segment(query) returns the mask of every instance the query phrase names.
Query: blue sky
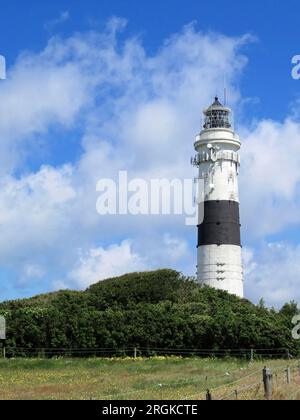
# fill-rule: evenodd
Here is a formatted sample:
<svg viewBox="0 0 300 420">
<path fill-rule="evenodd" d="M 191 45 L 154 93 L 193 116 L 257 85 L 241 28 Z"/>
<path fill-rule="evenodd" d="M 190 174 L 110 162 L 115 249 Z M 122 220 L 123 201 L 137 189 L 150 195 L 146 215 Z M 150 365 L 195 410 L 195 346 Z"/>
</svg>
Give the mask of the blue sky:
<svg viewBox="0 0 300 420">
<path fill-rule="evenodd" d="M 189 274 L 193 273 L 196 257 L 196 230 L 185 227 L 181 218 L 108 218 L 101 221 L 95 211 L 97 178 L 105 176 L 115 177 L 119 169 L 128 169 L 133 176 L 156 177 L 171 176 L 190 177 L 194 175 L 188 163 L 193 151 L 194 136 L 200 129 L 200 112 L 217 92 L 221 93 L 224 72 L 227 78 L 230 103 L 235 112 L 236 125 L 243 139 L 241 186 L 242 215 L 247 297 L 255 301 L 263 296 L 270 305 L 279 306 L 288 299 L 300 300 L 299 276 L 300 272 L 299 214 L 300 190 L 300 141 L 299 104 L 300 82 L 291 78 L 291 58 L 300 52 L 300 37 L 297 29 L 300 6 L 296 0 L 272 0 L 241 2 L 235 0 L 204 2 L 194 0 L 134 1 L 14 1 L 0 3 L 0 53 L 7 59 L 7 80 L 0 83 L 0 160 L 2 181 L 0 187 L 0 224 L 3 233 L 0 239 L 0 300 L 23 297 L 64 287 L 82 288 L 99 279 L 129 271 L 162 267 L 173 267 Z M 145 138 L 143 144 L 137 134 Z"/>
<path fill-rule="evenodd" d="M 30 1 L 22 2 L 14 0 L 8 3 L 3 1 L 0 24 L 1 46 L 9 62 L 13 62 L 22 50 L 40 51 L 44 47 L 50 36 L 58 33 L 68 37 L 75 31 L 84 31 L 91 28 L 101 29 L 111 16 L 125 17 L 129 22 L 127 36 L 141 34 L 145 46 L 150 53 L 155 52 L 160 47 L 163 40 L 186 24 L 196 20 L 198 30 L 219 32 L 231 36 L 239 36 L 244 33 L 250 33 L 258 38 L 258 42 L 248 47 L 247 52 L 250 63 L 241 85 L 245 96 L 257 97 L 261 98 L 261 105 L 248 111 L 258 117 L 283 118 L 288 111 L 290 103 L 297 95 L 296 83 L 290 77 L 290 59 L 299 49 L 299 37 L 297 33 L 299 6 L 297 0 L 271 0 L 242 2 L 217 0 L 213 2 L 199 2 L 192 0 L 169 0 L 148 2 L 112 0 L 90 1 L 67 1 L 63 0 L 47 2 Z M 61 25 L 52 25 L 64 11 L 68 11 L 71 17 Z M 277 100 L 273 100 L 275 92 Z"/>
</svg>

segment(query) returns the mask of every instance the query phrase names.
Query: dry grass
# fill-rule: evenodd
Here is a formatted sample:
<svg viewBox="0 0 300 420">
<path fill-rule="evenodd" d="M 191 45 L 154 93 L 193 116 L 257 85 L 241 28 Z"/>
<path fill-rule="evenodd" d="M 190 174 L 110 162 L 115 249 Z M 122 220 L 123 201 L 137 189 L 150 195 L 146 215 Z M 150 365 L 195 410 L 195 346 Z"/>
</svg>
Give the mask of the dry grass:
<svg viewBox="0 0 300 420">
<path fill-rule="evenodd" d="M 262 368 L 266 364 L 278 374 L 274 378 L 274 399 L 300 399 L 300 377 L 296 368 L 292 372 L 292 384 L 287 387 L 284 369 L 288 362 L 281 360 L 276 360 L 265 362 L 261 361 L 250 364 L 246 361 L 229 359 L 223 360 L 191 358 L 184 359 L 176 357 L 167 358 L 159 357 L 148 359 L 66 359 L 48 360 L 26 359 L 0 360 L 0 399 L 5 400 L 40 400 L 51 399 L 55 400 L 124 399 L 172 399 L 205 399 L 206 390 L 211 388 L 214 399 L 263 399 Z"/>
</svg>

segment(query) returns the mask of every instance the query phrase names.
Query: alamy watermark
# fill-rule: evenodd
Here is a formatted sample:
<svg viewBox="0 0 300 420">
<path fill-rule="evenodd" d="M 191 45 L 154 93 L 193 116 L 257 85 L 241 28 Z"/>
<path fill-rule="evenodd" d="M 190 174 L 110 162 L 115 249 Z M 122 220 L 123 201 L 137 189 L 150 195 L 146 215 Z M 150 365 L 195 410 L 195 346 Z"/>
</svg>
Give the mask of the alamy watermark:
<svg viewBox="0 0 300 420">
<path fill-rule="evenodd" d="M 294 327 L 292 331 L 292 335 L 293 339 L 298 340 L 300 339 L 300 313 L 299 315 L 295 315 L 292 320 L 292 325 L 293 323 Z"/>
<path fill-rule="evenodd" d="M 204 179 L 153 179 L 147 180 L 139 178 L 129 179 L 127 171 L 120 171 L 117 181 L 113 179 L 102 179 L 98 181 L 96 189 L 99 194 L 96 206 L 98 214 L 102 216 L 107 215 L 131 215 L 135 216 L 164 215 L 180 215 L 185 216 L 185 224 L 189 226 L 197 225 L 202 223 L 204 218 Z"/>
<path fill-rule="evenodd" d="M 0 316 L 0 340 L 5 340 L 6 338 L 6 321 L 4 317 L 2 316 Z"/>
<path fill-rule="evenodd" d="M 4 56 L 0 55 L 0 80 L 5 80 L 6 78 L 6 60 Z"/>
<path fill-rule="evenodd" d="M 292 59 L 293 68 L 292 69 L 292 78 L 295 80 L 299 80 L 300 78 L 300 55 L 295 55 Z"/>
</svg>

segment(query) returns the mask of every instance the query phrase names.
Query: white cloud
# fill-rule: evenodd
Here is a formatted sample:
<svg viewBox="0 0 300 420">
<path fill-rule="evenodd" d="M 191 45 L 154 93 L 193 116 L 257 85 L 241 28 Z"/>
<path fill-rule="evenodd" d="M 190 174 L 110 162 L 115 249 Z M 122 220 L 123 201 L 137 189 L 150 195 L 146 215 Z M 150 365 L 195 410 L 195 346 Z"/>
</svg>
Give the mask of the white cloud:
<svg viewBox="0 0 300 420">
<path fill-rule="evenodd" d="M 33 281 L 40 280 L 42 280 L 46 274 L 44 270 L 40 267 L 36 265 L 35 265 L 28 264 L 23 267 L 22 274 L 19 280 L 19 285 L 24 285 L 24 286 Z"/>
<path fill-rule="evenodd" d="M 145 271 L 148 267 L 148 265 L 142 257 L 133 251 L 130 241 L 124 241 L 119 245 L 112 245 L 106 249 L 102 248 L 98 248 L 92 249 L 80 256 L 79 261 L 75 268 L 71 271 L 67 277 L 70 284 L 74 285 L 78 288 L 85 288 L 98 281 L 137 271 Z"/>
<path fill-rule="evenodd" d="M 60 25 L 66 22 L 70 19 L 70 13 L 68 10 L 64 10 L 66 11 L 61 12 L 59 16 L 56 18 L 47 22 L 46 22 L 44 26 L 47 31 L 51 31 L 58 25 Z"/>
<path fill-rule="evenodd" d="M 105 32 L 101 34 L 91 32 L 64 39 L 57 37 L 51 38 L 45 49 L 37 54 L 26 51 L 21 54 L 14 65 L 8 69 L 7 80 L 1 84 L 0 95 L 0 169 L 1 173 L 13 173 L 23 167 L 29 155 L 29 151 L 38 155 L 41 144 L 52 127 L 60 127 L 66 131 L 80 127 L 83 120 L 88 124 L 88 119 L 92 120 L 91 110 L 96 108 L 94 102 L 97 98 L 104 99 L 110 97 L 105 93 L 105 89 L 109 89 L 125 81 L 130 75 L 130 69 L 127 61 L 131 58 L 130 45 L 124 55 L 116 52 L 115 36 L 111 29 L 107 28 Z M 118 25 L 122 28 L 123 22 L 115 20 L 114 31 Z M 37 144 L 37 135 L 39 140 Z"/>
<path fill-rule="evenodd" d="M 246 288 L 248 297 L 257 302 L 263 297 L 267 304 L 271 306 L 279 307 L 284 303 L 293 300 L 300 302 L 300 290 L 299 286 L 300 270 L 300 245 L 293 246 L 287 243 L 274 243 L 266 243 L 261 249 L 250 252 L 251 258 L 246 259 L 245 263 L 246 279 Z"/>
<path fill-rule="evenodd" d="M 194 176 L 189 161 L 194 136 L 200 125 L 200 111 L 211 99 L 217 85 L 221 83 L 220 72 L 228 72 L 233 102 L 240 96 L 230 82 L 238 77 L 247 60 L 238 52 L 245 39 L 233 39 L 219 35 L 203 35 L 190 26 L 168 40 L 155 56 L 148 57 L 139 39 L 127 39 L 122 47 L 118 44 L 117 33 L 125 27 L 125 21 L 114 18 L 104 33 L 79 34 L 68 39 L 52 38 L 45 50 L 38 54 L 23 53 L 9 72 L 9 79 L 0 92 L 0 107 L 1 169 L 3 174 L 0 191 L 0 219 L 3 227 L 0 242 L 1 263 L 22 273 L 27 264 L 41 266 L 50 278 L 63 277 L 76 263 L 78 247 L 85 252 L 98 248 L 96 244 L 116 242 L 114 237 L 132 237 L 143 255 L 151 254 L 155 265 L 173 262 L 177 253 L 177 266 L 184 260 L 184 242 L 169 244 L 173 251 L 161 252 L 166 246 L 162 241 L 163 235 L 177 226 L 178 238 L 184 237 L 184 222 L 174 218 L 120 218 L 100 219 L 96 212 L 96 182 L 101 177 L 116 177 L 119 169 L 129 169 L 132 177 Z M 37 133 L 43 141 L 51 127 L 59 125 L 66 130 L 74 128 L 81 121 L 85 121 L 85 130 L 82 140 L 83 153 L 79 160 L 58 168 L 45 166 L 35 173 L 24 173 L 27 154 L 36 152 L 34 141 Z M 18 178 L 14 174 L 14 169 L 18 169 Z M 143 240 L 148 230 L 148 241 Z"/>
<path fill-rule="evenodd" d="M 69 239 L 64 236 L 66 232 L 70 232 L 71 215 L 72 207 L 76 201 L 76 192 L 72 185 L 72 167 L 66 166 L 59 169 L 43 166 L 39 172 L 25 176 L 19 179 L 10 176 L 0 179 L 0 223 L 1 227 L 0 256 L 1 265 L 16 268 L 21 267 L 21 272 L 24 273 L 23 263 L 25 266 L 38 264 L 42 261 L 47 261 L 49 254 L 60 254 L 65 247 Z"/>
<path fill-rule="evenodd" d="M 272 121 L 260 121 L 256 127 L 245 135 L 242 152 L 242 165 L 240 185 L 243 220 L 247 234 L 253 238 L 261 238 L 267 235 L 278 233 L 293 224 L 300 222 L 300 214 L 299 210 L 300 200 L 300 123 L 287 118 L 283 123 Z"/>
<path fill-rule="evenodd" d="M 256 269 L 257 265 L 257 264 L 254 259 L 254 250 L 246 247 L 245 248 L 244 246 L 242 256 L 243 254 L 243 260 L 244 272 L 245 276 L 247 276 Z"/>
<path fill-rule="evenodd" d="M 9 70 L 7 80 L 1 85 L 0 94 L 0 133 L 1 137 L 0 150 L 0 160 L 1 174 L 11 172 L 24 162 L 24 156 L 28 157 L 28 146 L 32 146 L 29 150 L 38 151 L 34 146 L 35 135 L 46 135 L 51 125 L 58 124 L 66 128 L 70 127 L 75 121 L 75 117 L 89 100 L 87 83 L 81 76 L 80 69 L 71 63 L 63 65 L 51 63 L 51 57 L 34 57 L 26 55 L 21 57 L 13 69 Z"/>
<path fill-rule="evenodd" d="M 188 245 L 187 241 L 170 235 L 171 234 L 165 234 L 163 240 L 163 242 L 165 246 L 165 253 L 167 258 L 174 263 L 175 262 L 182 259 L 187 256 L 189 248 Z"/>
</svg>

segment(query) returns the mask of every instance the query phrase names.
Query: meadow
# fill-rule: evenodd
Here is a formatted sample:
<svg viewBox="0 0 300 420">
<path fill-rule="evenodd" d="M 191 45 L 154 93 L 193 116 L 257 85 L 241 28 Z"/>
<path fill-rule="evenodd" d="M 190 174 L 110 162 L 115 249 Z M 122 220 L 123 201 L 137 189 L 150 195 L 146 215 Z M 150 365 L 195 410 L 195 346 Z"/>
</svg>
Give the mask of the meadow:
<svg viewBox="0 0 300 420">
<path fill-rule="evenodd" d="M 300 379 L 297 363 L 293 361 L 282 360 L 256 361 L 250 364 L 246 360 L 202 358 L 156 357 L 145 359 L 140 358 L 134 359 L 124 358 L 100 359 L 96 358 L 86 359 L 0 359 L 0 400 L 135 400 L 152 399 L 163 400 L 167 399 L 194 400 L 201 400 L 206 398 L 206 391 L 210 388 L 213 399 L 264 399 L 264 391 L 262 381 L 262 369 L 266 364 L 273 370 L 273 399 L 300 399 Z M 288 363 L 292 367 L 291 384 L 287 386 L 285 370 Z"/>
</svg>

